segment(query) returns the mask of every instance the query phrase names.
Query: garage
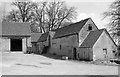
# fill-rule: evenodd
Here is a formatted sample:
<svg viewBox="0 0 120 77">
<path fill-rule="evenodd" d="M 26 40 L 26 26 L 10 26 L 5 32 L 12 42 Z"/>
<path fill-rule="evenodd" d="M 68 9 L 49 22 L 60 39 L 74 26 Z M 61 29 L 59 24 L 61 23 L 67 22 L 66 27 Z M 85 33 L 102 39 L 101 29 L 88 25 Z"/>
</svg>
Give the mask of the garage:
<svg viewBox="0 0 120 77">
<path fill-rule="evenodd" d="M 10 41 L 11 47 L 11 51 L 22 51 L 22 39 L 11 39 Z"/>
</svg>

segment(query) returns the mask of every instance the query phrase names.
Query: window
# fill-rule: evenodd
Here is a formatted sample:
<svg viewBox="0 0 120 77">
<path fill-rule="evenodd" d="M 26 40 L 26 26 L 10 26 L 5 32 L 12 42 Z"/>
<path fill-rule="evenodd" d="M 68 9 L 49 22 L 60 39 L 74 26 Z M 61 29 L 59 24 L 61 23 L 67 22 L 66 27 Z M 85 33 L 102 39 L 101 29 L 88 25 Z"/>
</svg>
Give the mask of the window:
<svg viewBox="0 0 120 77">
<path fill-rule="evenodd" d="M 114 53 L 117 51 L 113 50 L 113 54 Z"/>
<path fill-rule="evenodd" d="M 104 47 L 103 52 L 106 56 L 107 52 L 107 49 L 105 48 Z"/>
<path fill-rule="evenodd" d="M 92 26 L 88 26 L 88 29 L 89 31 L 92 30 Z"/>
<path fill-rule="evenodd" d="M 104 58 L 107 58 L 107 49 L 105 47 L 103 50 Z"/>
</svg>

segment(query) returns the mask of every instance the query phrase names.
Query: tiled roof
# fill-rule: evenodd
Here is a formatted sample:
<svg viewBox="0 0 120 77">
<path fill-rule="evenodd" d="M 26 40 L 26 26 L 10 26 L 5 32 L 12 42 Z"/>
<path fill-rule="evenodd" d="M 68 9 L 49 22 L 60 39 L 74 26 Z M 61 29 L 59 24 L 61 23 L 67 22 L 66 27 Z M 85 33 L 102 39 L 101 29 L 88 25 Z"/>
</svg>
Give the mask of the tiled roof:
<svg viewBox="0 0 120 77">
<path fill-rule="evenodd" d="M 31 33 L 31 42 L 37 42 L 41 36 L 43 34 L 41 33 Z"/>
<path fill-rule="evenodd" d="M 45 32 L 47 33 L 43 33 L 39 39 L 38 42 L 42 42 L 46 41 L 49 35 L 49 32 Z"/>
<path fill-rule="evenodd" d="M 1 25 L 0 26 L 2 27 L 0 27 L 2 31 L 2 33 L 0 35 L 5 36 L 30 36 L 31 34 L 30 24 L 26 22 L 9 22 L 3 21 Z"/>
<path fill-rule="evenodd" d="M 93 47 L 93 46 L 100 36 L 105 29 L 101 29 L 99 30 L 91 31 L 83 42 L 80 47 L 91 47 L 89 48 Z"/>
<path fill-rule="evenodd" d="M 60 28 L 54 31 L 56 32 L 53 38 L 58 38 L 69 35 L 78 33 L 82 28 L 85 24 L 90 18 L 88 18 L 86 19 L 76 23 L 71 24 L 67 26 Z"/>
</svg>

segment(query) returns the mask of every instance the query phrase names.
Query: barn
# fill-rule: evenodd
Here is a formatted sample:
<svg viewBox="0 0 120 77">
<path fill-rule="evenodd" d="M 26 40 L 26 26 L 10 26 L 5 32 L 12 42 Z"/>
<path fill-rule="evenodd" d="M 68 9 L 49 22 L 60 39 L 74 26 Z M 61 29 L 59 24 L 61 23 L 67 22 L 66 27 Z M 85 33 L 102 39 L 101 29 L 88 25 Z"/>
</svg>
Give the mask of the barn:
<svg viewBox="0 0 120 77">
<path fill-rule="evenodd" d="M 25 22 L 26 23 L 22 22 L 10 22 L 2 21 L 2 24 L 0 25 L 1 31 L 2 29 L 0 36 L 0 47 L 1 49 L 0 50 L 5 51 L 12 51 L 10 52 L 18 51 L 26 53 L 28 47 L 31 47 L 31 36 L 30 38 L 31 34 L 30 24 Z"/>
<path fill-rule="evenodd" d="M 117 46 L 113 40 L 110 36 L 106 29 L 101 29 L 99 30 L 91 31 L 85 39 L 84 41 L 78 49 L 77 52 L 78 50 L 77 54 L 77 58 L 81 60 L 106 60 L 115 58 L 115 54 L 117 53 Z"/>
<path fill-rule="evenodd" d="M 52 39 L 52 45 L 49 51 L 50 53 L 63 56 L 67 56 L 69 58 L 81 60 L 97 60 L 101 59 L 102 60 L 114 58 L 116 53 L 117 53 L 117 46 L 109 34 L 106 29 L 98 29 L 94 22 L 93 22 L 91 18 L 86 18 L 88 19 L 85 19 L 79 22 L 74 23 L 64 27 L 60 28 L 56 30 L 54 30 L 54 35 Z"/>
<path fill-rule="evenodd" d="M 70 24 L 70 25 L 63 27 L 53 31 L 54 32 L 55 32 L 53 37 L 52 40 L 52 45 L 49 52 L 53 54 L 65 56 L 68 56 L 70 58 L 77 59 L 77 54 L 76 56 L 77 50 L 77 49 L 81 44 L 87 36 L 88 35 L 90 31 L 97 30 L 98 30 L 97 26 L 95 24 L 92 20 L 91 18 L 87 18 L 87 19 L 82 20 L 78 22 Z"/>
</svg>

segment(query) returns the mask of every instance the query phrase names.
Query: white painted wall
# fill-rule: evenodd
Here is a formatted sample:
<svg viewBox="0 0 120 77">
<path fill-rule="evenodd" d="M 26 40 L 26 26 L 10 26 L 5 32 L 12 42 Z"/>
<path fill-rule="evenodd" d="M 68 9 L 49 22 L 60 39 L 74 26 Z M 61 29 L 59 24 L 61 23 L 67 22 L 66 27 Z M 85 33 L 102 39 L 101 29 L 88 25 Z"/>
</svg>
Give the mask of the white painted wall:
<svg viewBox="0 0 120 77">
<path fill-rule="evenodd" d="M 27 45 L 27 38 L 23 38 L 22 41 L 22 49 L 23 53 L 26 53 L 27 47 L 26 43 Z"/>
<path fill-rule="evenodd" d="M 32 47 L 31 41 L 31 37 L 24 37 L 22 40 L 22 49 L 23 53 L 26 53 L 27 49 L 27 47 Z"/>
<path fill-rule="evenodd" d="M 32 37 L 27 37 L 27 45 L 28 47 L 32 47 L 31 38 Z"/>
<path fill-rule="evenodd" d="M 10 39 L 6 37 L 0 37 L 0 51 L 10 51 Z"/>
</svg>

